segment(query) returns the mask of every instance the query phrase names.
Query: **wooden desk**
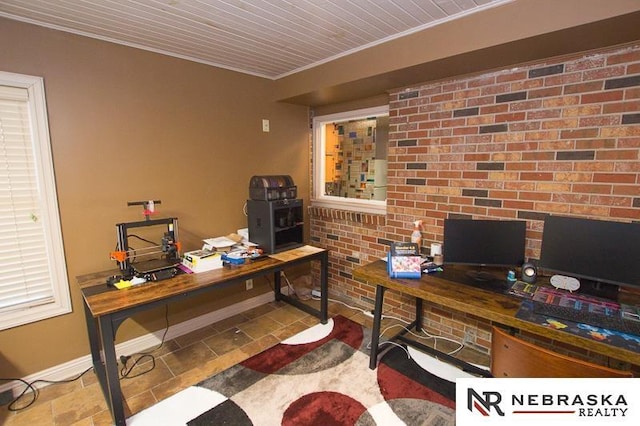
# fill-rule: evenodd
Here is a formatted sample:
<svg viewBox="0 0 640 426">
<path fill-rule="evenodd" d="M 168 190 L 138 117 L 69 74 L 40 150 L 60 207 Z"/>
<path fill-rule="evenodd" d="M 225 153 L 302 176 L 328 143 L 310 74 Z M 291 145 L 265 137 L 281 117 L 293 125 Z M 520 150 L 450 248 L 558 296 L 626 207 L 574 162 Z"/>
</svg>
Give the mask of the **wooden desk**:
<svg viewBox="0 0 640 426">
<path fill-rule="evenodd" d="M 106 285 L 106 278 L 115 271 L 109 271 L 77 277 L 82 292 L 87 326 L 94 370 L 101 385 L 115 424 L 120 425 L 126 424 L 114 342 L 117 330 L 124 320 L 136 313 L 161 305 L 226 287 L 237 282 L 273 273 L 275 301 L 282 300 L 319 317 L 323 324 L 327 324 L 328 300 L 328 250 L 307 246 L 283 252 L 236 267 L 227 267 L 197 274 L 183 274 L 167 280 L 142 284 L 121 291 Z M 288 296 L 281 293 L 281 280 L 280 271 L 287 267 L 316 260 L 321 263 L 320 272 L 321 302 L 319 311 Z M 103 360 L 100 354 L 103 349 Z"/>
<path fill-rule="evenodd" d="M 370 363 L 370 368 L 374 369 L 377 364 L 378 348 L 384 293 L 389 288 L 416 298 L 416 318 L 412 325 L 420 329 L 422 321 L 422 300 L 430 302 L 454 310 L 471 314 L 505 326 L 523 330 L 567 344 L 582 348 L 620 360 L 640 365 L 640 353 L 585 338 L 519 319 L 515 316 L 522 302 L 517 297 L 498 293 L 444 279 L 435 275 L 423 275 L 421 279 L 393 279 L 388 276 L 385 261 L 379 260 L 353 270 L 353 278 L 376 286 L 376 295 Z M 637 295 L 621 292 L 620 302 L 639 305 L 640 299 Z"/>
</svg>

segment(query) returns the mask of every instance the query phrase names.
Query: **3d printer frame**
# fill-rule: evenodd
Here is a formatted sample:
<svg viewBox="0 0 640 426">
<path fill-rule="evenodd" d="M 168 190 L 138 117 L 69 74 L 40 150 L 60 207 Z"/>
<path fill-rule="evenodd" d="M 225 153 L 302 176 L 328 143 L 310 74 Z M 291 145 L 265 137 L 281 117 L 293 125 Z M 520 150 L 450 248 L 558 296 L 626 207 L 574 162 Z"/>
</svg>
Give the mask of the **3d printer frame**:
<svg viewBox="0 0 640 426">
<path fill-rule="evenodd" d="M 164 255 L 168 261 L 174 260 L 180 262 L 180 244 L 178 240 L 178 222 L 177 218 L 166 218 L 162 219 L 152 219 L 141 221 L 116 224 L 117 234 L 117 250 L 111 254 L 111 258 L 116 260 L 121 271 L 130 272 L 132 268 L 130 257 L 131 250 L 128 241 L 130 229 L 162 225 L 166 225 L 166 231 L 159 246 L 149 247 L 142 253 L 138 253 L 142 250 L 135 250 L 136 254 L 135 257 L 154 256 L 158 254 Z"/>
</svg>

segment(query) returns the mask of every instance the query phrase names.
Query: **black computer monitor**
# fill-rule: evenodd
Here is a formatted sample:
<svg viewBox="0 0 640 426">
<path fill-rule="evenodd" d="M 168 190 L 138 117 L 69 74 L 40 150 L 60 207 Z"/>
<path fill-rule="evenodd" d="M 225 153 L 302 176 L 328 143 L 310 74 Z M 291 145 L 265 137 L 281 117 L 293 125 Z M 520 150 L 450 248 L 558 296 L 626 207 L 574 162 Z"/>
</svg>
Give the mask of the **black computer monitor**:
<svg viewBox="0 0 640 426">
<path fill-rule="evenodd" d="M 612 289 L 607 290 L 603 284 L 621 286 L 640 287 L 640 223 L 629 223 L 570 217 L 550 215 L 545 218 L 541 250 L 540 267 L 545 271 L 566 275 L 581 279 L 581 287 L 585 292 L 608 297 Z M 602 294 L 598 294 L 600 289 Z"/>
<path fill-rule="evenodd" d="M 522 265 L 525 257 L 525 241 L 526 221 L 503 220 L 445 219 L 444 225 L 443 254 L 445 264 L 457 264 L 472 265 L 480 267 L 491 266 L 513 267 Z M 469 273 L 475 280 L 491 280 L 496 278 L 492 275 L 485 273 L 480 269 Z"/>
</svg>

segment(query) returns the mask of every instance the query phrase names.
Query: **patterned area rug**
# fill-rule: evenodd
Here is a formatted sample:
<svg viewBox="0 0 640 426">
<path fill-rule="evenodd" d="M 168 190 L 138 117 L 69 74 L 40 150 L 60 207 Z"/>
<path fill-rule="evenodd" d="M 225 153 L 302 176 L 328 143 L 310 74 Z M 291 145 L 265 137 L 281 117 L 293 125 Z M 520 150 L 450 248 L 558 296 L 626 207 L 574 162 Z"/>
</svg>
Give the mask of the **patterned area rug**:
<svg viewBox="0 0 640 426">
<path fill-rule="evenodd" d="M 371 334 L 361 326 L 339 315 L 325 325 L 317 325 L 249 359 L 207 379 L 129 418 L 127 425 L 279 425 L 391 425 L 395 424 L 422 425 L 453 425 L 455 421 L 455 377 L 469 377 L 459 370 L 412 349 L 394 347 L 385 354 L 376 370 L 370 370 L 367 345 Z"/>
</svg>

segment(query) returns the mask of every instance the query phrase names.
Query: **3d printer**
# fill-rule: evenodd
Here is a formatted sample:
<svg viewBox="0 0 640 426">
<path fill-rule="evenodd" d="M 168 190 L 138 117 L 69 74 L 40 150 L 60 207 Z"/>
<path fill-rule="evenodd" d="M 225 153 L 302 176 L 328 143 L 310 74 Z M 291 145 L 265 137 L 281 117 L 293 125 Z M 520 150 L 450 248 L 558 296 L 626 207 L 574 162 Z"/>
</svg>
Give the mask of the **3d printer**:
<svg viewBox="0 0 640 426">
<path fill-rule="evenodd" d="M 157 201 L 128 202 L 128 205 L 144 205 L 145 220 L 141 221 L 116 224 L 117 236 L 117 243 L 116 250 L 111 253 L 111 259 L 117 261 L 120 270 L 127 274 L 148 274 L 163 270 L 177 267 L 181 261 L 181 246 L 178 240 L 178 218 L 150 219 L 150 215 L 153 211 L 153 205 L 161 202 Z M 151 230 L 154 227 L 165 227 L 159 244 L 144 236 L 131 233 L 134 228 L 141 232 Z M 132 236 L 151 245 L 146 247 L 135 249 L 130 247 L 129 240 Z M 159 231 L 153 229 L 156 233 Z"/>
</svg>

